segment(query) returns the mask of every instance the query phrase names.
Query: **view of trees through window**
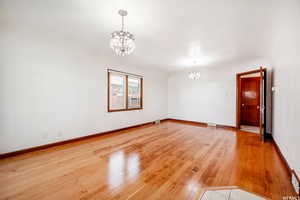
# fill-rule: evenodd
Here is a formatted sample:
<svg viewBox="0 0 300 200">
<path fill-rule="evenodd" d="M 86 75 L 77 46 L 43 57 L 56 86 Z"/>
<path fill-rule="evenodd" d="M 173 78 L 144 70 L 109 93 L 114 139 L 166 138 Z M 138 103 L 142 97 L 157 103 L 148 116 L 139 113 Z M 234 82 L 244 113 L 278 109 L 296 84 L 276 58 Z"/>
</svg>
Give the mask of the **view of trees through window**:
<svg viewBox="0 0 300 200">
<path fill-rule="evenodd" d="M 137 76 L 130 75 L 125 73 L 119 73 L 111 71 L 108 71 L 109 83 L 109 100 L 108 111 L 119 111 L 137 109 L 142 109 L 142 78 Z"/>
</svg>

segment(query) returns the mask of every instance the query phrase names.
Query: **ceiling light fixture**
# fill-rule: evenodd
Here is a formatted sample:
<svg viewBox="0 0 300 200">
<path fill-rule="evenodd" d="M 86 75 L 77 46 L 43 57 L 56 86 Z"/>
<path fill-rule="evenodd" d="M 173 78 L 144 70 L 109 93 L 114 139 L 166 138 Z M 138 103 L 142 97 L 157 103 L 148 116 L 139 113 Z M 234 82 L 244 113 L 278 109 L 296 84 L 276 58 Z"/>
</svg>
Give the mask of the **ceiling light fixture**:
<svg viewBox="0 0 300 200">
<path fill-rule="evenodd" d="M 111 35 L 110 46 L 116 54 L 116 55 L 120 56 L 124 56 L 129 55 L 133 51 L 135 47 L 135 43 L 134 42 L 135 40 L 134 35 L 129 32 L 125 31 L 124 30 L 124 17 L 127 16 L 127 11 L 125 10 L 119 10 L 118 13 L 122 18 L 122 27 L 121 31 L 114 31 Z"/>
<path fill-rule="evenodd" d="M 189 71 L 191 72 L 188 72 L 188 78 L 194 80 L 199 80 L 200 78 L 200 72 L 193 71 Z M 194 60 L 193 63 L 195 65 L 198 63 L 197 60 Z"/>
<path fill-rule="evenodd" d="M 200 78 L 200 72 L 189 72 L 188 74 L 188 78 L 194 80 L 199 80 Z"/>
</svg>

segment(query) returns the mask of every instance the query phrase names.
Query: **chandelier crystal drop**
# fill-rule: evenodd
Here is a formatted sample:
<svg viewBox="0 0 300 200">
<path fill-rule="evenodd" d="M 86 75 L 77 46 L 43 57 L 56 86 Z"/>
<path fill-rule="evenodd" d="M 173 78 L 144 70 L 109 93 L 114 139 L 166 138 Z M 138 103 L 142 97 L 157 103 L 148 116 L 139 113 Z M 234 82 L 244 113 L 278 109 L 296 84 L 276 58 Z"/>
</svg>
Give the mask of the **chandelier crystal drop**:
<svg viewBox="0 0 300 200">
<path fill-rule="evenodd" d="M 135 39 L 134 35 L 129 32 L 125 31 L 124 30 L 124 18 L 127 14 L 127 11 L 125 10 L 119 10 L 119 15 L 121 15 L 122 19 L 122 27 L 121 31 L 115 31 L 111 34 L 110 47 L 112 48 L 116 55 L 120 56 L 124 56 L 128 55 L 133 52 L 133 51 L 135 47 Z"/>
<path fill-rule="evenodd" d="M 200 78 L 200 72 L 189 72 L 188 77 L 190 79 L 195 80 L 199 80 Z"/>
</svg>

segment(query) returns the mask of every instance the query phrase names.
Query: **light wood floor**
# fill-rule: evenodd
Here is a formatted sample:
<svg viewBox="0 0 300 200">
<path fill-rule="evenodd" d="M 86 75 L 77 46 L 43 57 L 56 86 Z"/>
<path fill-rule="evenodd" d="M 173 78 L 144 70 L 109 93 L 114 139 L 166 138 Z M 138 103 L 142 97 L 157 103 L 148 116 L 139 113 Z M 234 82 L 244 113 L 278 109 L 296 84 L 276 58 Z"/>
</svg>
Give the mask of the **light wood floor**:
<svg viewBox="0 0 300 200">
<path fill-rule="evenodd" d="M 0 160 L 0 199 L 73 199 L 182 199 L 198 199 L 204 188 L 211 186 L 237 186 L 245 190 L 273 199 L 279 199 L 283 196 L 294 194 L 288 179 L 288 174 L 274 147 L 271 142 L 261 143 L 257 134 L 240 132 L 228 129 L 208 128 L 186 123 L 182 123 L 171 121 L 167 121 L 157 125 L 148 125 L 84 140 L 18 156 Z"/>
</svg>

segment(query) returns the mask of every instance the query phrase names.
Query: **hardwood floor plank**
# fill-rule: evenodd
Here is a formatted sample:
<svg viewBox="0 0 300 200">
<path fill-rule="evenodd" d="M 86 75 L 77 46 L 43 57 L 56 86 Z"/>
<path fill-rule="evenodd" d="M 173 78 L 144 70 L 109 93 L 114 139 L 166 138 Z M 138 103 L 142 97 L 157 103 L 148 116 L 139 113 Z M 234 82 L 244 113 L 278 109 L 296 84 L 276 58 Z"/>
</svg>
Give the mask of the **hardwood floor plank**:
<svg viewBox="0 0 300 200">
<path fill-rule="evenodd" d="M 129 199 L 197 199 L 205 188 L 212 187 L 236 186 L 250 192 L 273 199 L 282 199 L 282 196 L 295 195 L 286 169 L 278 154 L 272 142 L 261 142 L 256 134 L 243 132 L 232 129 L 213 128 L 194 124 L 171 120 L 167 120 L 160 124 L 154 125 L 147 125 L 87 139 L 63 145 L 0 160 L 0 199 L 106 199 L 111 200 L 120 199 L 124 200 Z"/>
</svg>

